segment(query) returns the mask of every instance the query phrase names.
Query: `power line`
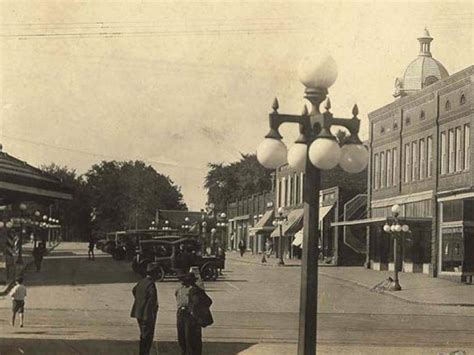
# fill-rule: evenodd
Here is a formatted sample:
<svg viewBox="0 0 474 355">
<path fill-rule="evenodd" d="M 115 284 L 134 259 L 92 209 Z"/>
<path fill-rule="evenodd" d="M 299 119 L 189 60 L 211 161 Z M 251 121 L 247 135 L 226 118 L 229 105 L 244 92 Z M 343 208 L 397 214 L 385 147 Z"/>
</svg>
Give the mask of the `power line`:
<svg viewBox="0 0 474 355">
<path fill-rule="evenodd" d="M 37 141 L 31 140 L 24 138 L 1 134 L 2 137 L 13 140 L 25 142 L 30 144 L 43 146 L 59 150 L 66 151 L 92 156 L 105 158 L 109 159 L 120 160 L 141 160 L 153 164 L 179 169 L 191 169 L 195 170 L 206 171 L 206 169 L 204 168 L 193 166 L 169 163 L 151 160 L 152 159 L 125 159 L 122 157 L 115 156 L 87 151 L 72 148 L 61 146 L 51 144 Z"/>
</svg>

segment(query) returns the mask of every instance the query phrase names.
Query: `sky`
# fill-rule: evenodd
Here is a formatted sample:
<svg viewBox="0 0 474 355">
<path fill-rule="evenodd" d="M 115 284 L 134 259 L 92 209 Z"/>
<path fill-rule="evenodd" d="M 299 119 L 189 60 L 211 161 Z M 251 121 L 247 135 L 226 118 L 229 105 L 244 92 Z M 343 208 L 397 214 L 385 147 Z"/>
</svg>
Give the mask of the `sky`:
<svg viewBox="0 0 474 355">
<path fill-rule="evenodd" d="M 329 90 L 334 116 L 351 117 L 352 106 L 357 103 L 360 111 L 362 139 L 367 138 L 368 125 L 367 113 L 393 101 L 394 81 L 419 52 L 417 38 L 428 28 L 434 40 L 431 47 L 433 57 L 441 61 L 451 75 L 473 64 L 473 3 L 436 1 L 414 2 L 286 1 L 197 1 L 187 2 L 169 1 L 155 2 L 133 1 L 64 1 L 56 2 L 40 1 L 1 1 L 0 55 L 0 140 L 4 151 L 35 166 L 54 163 L 84 172 L 102 160 L 144 160 L 159 172 L 169 176 L 182 190 L 185 202 L 192 211 L 202 209 L 207 198 L 203 185 L 208 163 L 228 163 L 239 159 L 241 153 L 253 153 L 268 130 L 268 116 L 274 96 L 279 98 L 280 112 L 300 114 L 305 103 L 304 88 L 297 76 L 299 62 L 308 57 L 315 61 L 330 53 L 338 64 L 338 79 Z M 287 124 L 280 131 L 289 147 L 298 135 L 298 128 Z"/>
</svg>

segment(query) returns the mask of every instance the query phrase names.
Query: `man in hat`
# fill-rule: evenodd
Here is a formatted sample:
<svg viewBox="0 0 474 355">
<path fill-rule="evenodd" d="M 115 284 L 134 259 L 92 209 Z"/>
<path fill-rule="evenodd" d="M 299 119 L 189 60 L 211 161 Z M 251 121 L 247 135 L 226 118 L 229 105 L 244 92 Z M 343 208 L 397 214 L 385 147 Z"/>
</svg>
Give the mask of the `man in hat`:
<svg viewBox="0 0 474 355">
<path fill-rule="evenodd" d="M 201 355 L 202 351 L 202 334 L 201 327 L 196 320 L 191 314 L 190 307 L 190 300 L 189 296 L 192 289 L 196 287 L 196 276 L 191 272 L 179 276 L 182 284 L 176 291 L 175 293 L 177 304 L 177 324 L 178 342 L 181 349 L 181 353 L 184 355 Z"/>
<path fill-rule="evenodd" d="M 134 296 L 134 302 L 131 313 L 131 317 L 136 318 L 140 329 L 140 336 L 139 355 L 148 355 L 152 346 L 158 309 L 158 295 L 155 283 L 156 277 L 156 267 L 151 264 L 147 264 L 146 275 L 142 280 L 141 279 L 133 289 L 132 292 Z"/>
</svg>

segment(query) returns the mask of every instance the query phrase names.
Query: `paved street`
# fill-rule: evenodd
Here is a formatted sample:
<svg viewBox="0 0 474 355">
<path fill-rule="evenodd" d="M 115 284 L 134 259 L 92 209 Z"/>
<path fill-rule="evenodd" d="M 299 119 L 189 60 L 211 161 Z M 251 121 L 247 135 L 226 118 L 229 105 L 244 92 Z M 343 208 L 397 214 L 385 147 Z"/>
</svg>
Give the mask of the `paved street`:
<svg viewBox="0 0 474 355">
<path fill-rule="evenodd" d="M 134 320 L 129 315 L 132 299 L 131 290 L 137 279 L 128 262 L 118 262 L 99 252 L 95 261 L 87 261 L 86 244 L 62 243 L 44 262 L 44 269 L 39 273 L 31 271 L 26 278 L 28 293 L 25 328 L 13 328 L 9 325 L 11 304 L 7 296 L 0 300 L 0 354 L 68 354 L 72 353 L 97 354 L 136 354 L 138 329 Z M 440 351 L 474 348 L 474 308 L 418 305 L 371 292 L 361 287 L 322 275 L 320 279 L 319 349 L 321 353 L 373 354 L 388 353 L 432 354 Z M 233 259 L 228 262 L 224 277 L 216 282 L 205 284 L 214 302 L 212 309 L 216 324 L 204 330 L 204 354 L 293 354 L 296 348 L 299 295 L 299 266 L 265 267 Z M 159 354 L 174 354 L 178 352 L 176 342 L 174 293 L 177 283 L 172 279 L 158 284 L 160 307 L 156 337 Z"/>
</svg>

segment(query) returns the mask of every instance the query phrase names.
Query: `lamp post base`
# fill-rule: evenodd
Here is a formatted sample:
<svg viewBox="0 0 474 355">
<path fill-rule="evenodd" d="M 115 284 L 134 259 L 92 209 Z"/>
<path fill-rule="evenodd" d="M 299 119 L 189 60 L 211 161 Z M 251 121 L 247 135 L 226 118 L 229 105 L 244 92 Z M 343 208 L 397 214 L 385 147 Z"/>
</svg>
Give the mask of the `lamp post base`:
<svg viewBox="0 0 474 355">
<path fill-rule="evenodd" d="M 396 281 L 395 281 L 389 286 L 388 290 L 391 291 L 401 291 L 402 289 L 402 288 L 399 283 L 397 279 Z"/>
<path fill-rule="evenodd" d="M 279 260 L 277 265 L 282 266 L 286 265 L 285 264 L 283 260 L 281 259 Z"/>
</svg>

